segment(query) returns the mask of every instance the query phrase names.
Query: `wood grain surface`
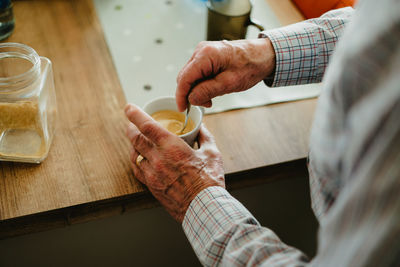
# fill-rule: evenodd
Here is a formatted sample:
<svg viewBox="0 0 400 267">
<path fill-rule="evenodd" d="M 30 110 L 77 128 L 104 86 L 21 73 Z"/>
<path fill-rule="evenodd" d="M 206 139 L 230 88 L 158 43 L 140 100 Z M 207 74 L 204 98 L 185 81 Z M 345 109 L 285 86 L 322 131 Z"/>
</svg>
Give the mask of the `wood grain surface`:
<svg viewBox="0 0 400 267">
<path fill-rule="evenodd" d="M 124 135 L 126 122 L 122 109 L 126 103 L 118 78 L 91 1 L 69 1 L 55 0 L 53 1 L 18 1 L 14 3 L 16 25 L 15 32 L 7 41 L 27 44 L 36 50 L 40 56 L 48 57 L 52 61 L 54 74 L 58 108 L 58 122 L 56 134 L 48 158 L 40 165 L 0 162 L 0 219 L 3 220 L 17 217 L 120 196 L 143 191 L 143 186 L 132 176 L 128 155 L 128 142 Z"/>
<path fill-rule="evenodd" d="M 125 137 L 126 120 L 122 111 L 126 101 L 91 0 L 38 0 L 34 1 L 14 1 L 16 25 L 14 34 L 6 41 L 24 43 L 34 48 L 39 55 L 47 57 L 53 62 L 53 66 L 59 115 L 56 135 L 48 157 L 41 165 L 0 162 L 0 238 L 58 227 L 121 213 L 125 211 L 151 207 L 157 204 L 143 186 L 134 178 L 130 168 L 128 153 L 128 141 Z M 304 159 L 307 153 L 309 131 L 315 106 L 315 100 L 300 101 L 257 108 L 233 111 L 206 116 L 204 122 L 215 136 L 218 145 L 223 155 L 227 184 L 236 188 L 267 180 L 288 178 L 297 171 L 304 171 Z"/>
<path fill-rule="evenodd" d="M 225 170 L 229 173 L 234 173 L 267 166 L 298 159 L 306 157 L 308 150 L 308 141 L 314 111 L 316 102 L 315 99 L 311 99 L 287 103 L 270 105 L 266 107 L 260 107 L 227 112 L 207 116 L 204 120 L 206 125 L 214 135 L 219 149 L 222 152 Z"/>
</svg>

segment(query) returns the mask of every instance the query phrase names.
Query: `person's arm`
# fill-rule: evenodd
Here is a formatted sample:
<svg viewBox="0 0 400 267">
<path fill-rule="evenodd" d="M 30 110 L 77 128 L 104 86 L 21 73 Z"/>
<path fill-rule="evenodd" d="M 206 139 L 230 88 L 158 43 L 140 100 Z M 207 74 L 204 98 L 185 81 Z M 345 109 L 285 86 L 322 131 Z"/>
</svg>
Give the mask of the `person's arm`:
<svg viewBox="0 0 400 267">
<path fill-rule="evenodd" d="M 261 226 L 246 208 L 229 194 L 225 189 L 218 187 L 209 187 L 200 192 L 191 203 L 187 211 L 182 225 L 186 235 L 203 266 L 343 266 L 398 266 L 400 259 L 400 152 L 400 127 L 396 127 L 400 113 L 400 106 L 398 102 L 381 126 L 380 133 L 371 142 L 372 146 L 359 162 L 356 169 L 351 176 L 352 181 L 347 183 L 335 205 L 321 222 L 321 228 L 319 233 L 318 252 L 315 258 L 310 262 L 302 252 L 285 244 L 269 229 Z"/>
<path fill-rule="evenodd" d="M 318 18 L 311 19 L 284 27 L 263 32 L 258 35 L 262 38 L 269 38 L 273 46 L 275 53 L 275 71 L 265 79 L 266 84 L 273 87 L 303 84 L 316 83 L 321 81 L 326 68 L 329 62 L 330 57 L 334 50 L 336 44 L 343 32 L 346 25 L 352 16 L 354 9 L 350 7 L 330 11 Z"/>
<path fill-rule="evenodd" d="M 179 111 L 185 110 L 188 100 L 191 104 L 208 107 L 212 106 L 212 98 L 230 93 L 245 91 L 264 79 L 268 85 L 279 86 L 320 82 L 336 43 L 343 31 L 345 25 L 349 20 L 353 12 L 353 8 L 344 8 L 328 12 L 320 17 L 273 30 L 266 31 L 260 34 L 262 38 L 250 40 L 200 42 L 192 56 L 181 70 L 177 78 L 176 100 Z"/>
<path fill-rule="evenodd" d="M 342 178 L 346 182 L 335 203 L 320 222 L 321 228 L 319 235 L 318 253 L 311 263 L 301 251 L 285 244 L 270 230 L 261 226 L 245 207 L 232 197 L 225 189 L 221 156 L 210 133 L 202 127 L 199 137 L 200 150 L 193 150 L 179 137 L 168 132 L 137 107 L 131 105 L 127 106 L 126 113 L 131 123 L 127 133 L 131 143 L 131 161 L 135 176 L 146 185 L 152 193 L 175 219 L 181 223 L 190 242 L 201 262 L 206 266 L 249 266 L 253 265 L 272 266 L 304 266 L 308 264 L 312 266 L 397 266 L 400 261 L 400 196 L 400 125 L 398 121 L 400 114 L 400 107 L 396 83 L 389 83 L 394 86 L 389 95 L 381 89 L 380 101 L 385 95 L 385 116 L 376 121 L 376 125 L 361 151 L 361 157 L 351 165 L 347 164 L 342 172 L 347 174 Z M 140 163 L 135 163 L 139 153 L 145 157 Z"/>
<path fill-rule="evenodd" d="M 187 211 L 182 225 L 185 233 L 195 252 L 201 263 L 205 266 L 299 266 L 307 264 L 308 258 L 299 250 L 284 244 L 273 231 L 260 225 L 248 210 L 238 201 L 234 198 L 224 189 L 220 187 L 208 187 L 197 195 L 191 203 Z"/>
</svg>

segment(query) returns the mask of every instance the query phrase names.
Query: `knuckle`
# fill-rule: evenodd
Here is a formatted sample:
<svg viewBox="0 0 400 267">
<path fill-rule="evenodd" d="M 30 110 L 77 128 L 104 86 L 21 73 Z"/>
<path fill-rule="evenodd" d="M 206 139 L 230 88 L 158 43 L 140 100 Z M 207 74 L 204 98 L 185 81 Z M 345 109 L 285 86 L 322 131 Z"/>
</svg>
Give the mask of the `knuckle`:
<svg viewBox="0 0 400 267">
<path fill-rule="evenodd" d="M 214 158 L 217 159 L 221 158 L 221 155 L 219 151 L 215 149 L 209 148 L 205 150 L 204 153 L 204 154 L 210 158 Z"/>
<path fill-rule="evenodd" d="M 142 124 L 142 126 L 141 131 L 143 135 L 148 136 L 152 136 L 157 132 L 157 128 L 154 122 L 150 121 L 147 121 Z"/>
<path fill-rule="evenodd" d="M 142 126 L 142 134 L 149 137 L 156 142 L 160 142 L 164 139 L 168 137 L 168 132 L 162 131 L 162 130 L 160 125 L 153 121 L 146 121 Z"/>
<path fill-rule="evenodd" d="M 196 50 L 200 49 L 206 46 L 208 43 L 207 41 L 202 41 L 198 43 L 196 47 Z"/>
<path fill-rule="evenodd" d="M 137 132 L 132 132 L 130 133 L 129 134 L 129 138 L 132 144 L 133 144 L 135 143 L 137 138 L 139 138 L 138 136 L 141 134 Z"/>
<path fill-rule="evenodd" d="M 197 53 L 195 54 L 202 55 L 209 55 L 214 53 L 218 49 L 211 43 L 213 42 L 205 41 L 201 41 L 196 48 Z"/>
<path fill-rule="evenodd" d="M 142 147 L 144 143 L 145 144 L 146 141 L 145 137 L 141 134 L 137 134 L 133 139 L 132 141 L 132 145 L 136 148 L 137 147 Z"/>
<path fill-rule="evenodd" d="M 211 54 L 215 51 L 215 47 L 211 45 L 207 44 L 202 48 L 203 53 L 207 54 Z"/>
<path fill-rule="evenodd" d="M 133 143 L 133 141 L 136 137 L 137 133 L 133 132 L 128 130 L 127 132 L 127 136 L 130 142 Z"/>
</svg>

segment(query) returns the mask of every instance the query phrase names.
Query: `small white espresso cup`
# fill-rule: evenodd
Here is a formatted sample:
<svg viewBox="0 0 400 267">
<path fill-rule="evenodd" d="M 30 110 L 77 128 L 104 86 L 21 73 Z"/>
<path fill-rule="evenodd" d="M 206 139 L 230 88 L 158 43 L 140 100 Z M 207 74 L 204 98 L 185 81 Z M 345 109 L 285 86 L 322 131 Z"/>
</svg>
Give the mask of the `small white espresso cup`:
<svg viewBox="0 0 400 267">
<path fill-rule="evenodd" d="M 150 101 L 144 105 L 143 109 L 147 114 L 151 115 L 158 111 L 165 110 L 169 110 L 178 111 L 176 104 L 176 100 L 175 97 L 169 96 L 163 96 Z M 197 107 L 199 106 L 192 106 L 189 113 L 189 118 L 191 118 L 195 124 L 195 128 L 191 131 L 185 134 L 179 135 L 186 143 L 193 147 L 199 132 L 203 116 L 203 108 Z"/>
</svg>

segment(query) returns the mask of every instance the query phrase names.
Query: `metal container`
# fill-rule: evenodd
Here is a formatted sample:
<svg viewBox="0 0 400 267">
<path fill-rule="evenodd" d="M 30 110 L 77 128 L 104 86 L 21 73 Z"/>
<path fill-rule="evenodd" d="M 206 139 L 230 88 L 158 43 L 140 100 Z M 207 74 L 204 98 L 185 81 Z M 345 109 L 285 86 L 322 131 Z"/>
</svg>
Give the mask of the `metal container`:
<svg viewBox="0 0 400 267">
<path fill-rule="evenodd" d="M 207 27 L 207 40 L 211 41 L 224 40 L 228 40 L 245 39 L 247 31 L 247 27 L 251 25 L 257 27 L 260 31 L 264 31 L 264 27 L 250 18 L 252 8 L 250 2 L 246 0 L 212 0 L 207 3 L 208 12 Z"/>
</svg>

